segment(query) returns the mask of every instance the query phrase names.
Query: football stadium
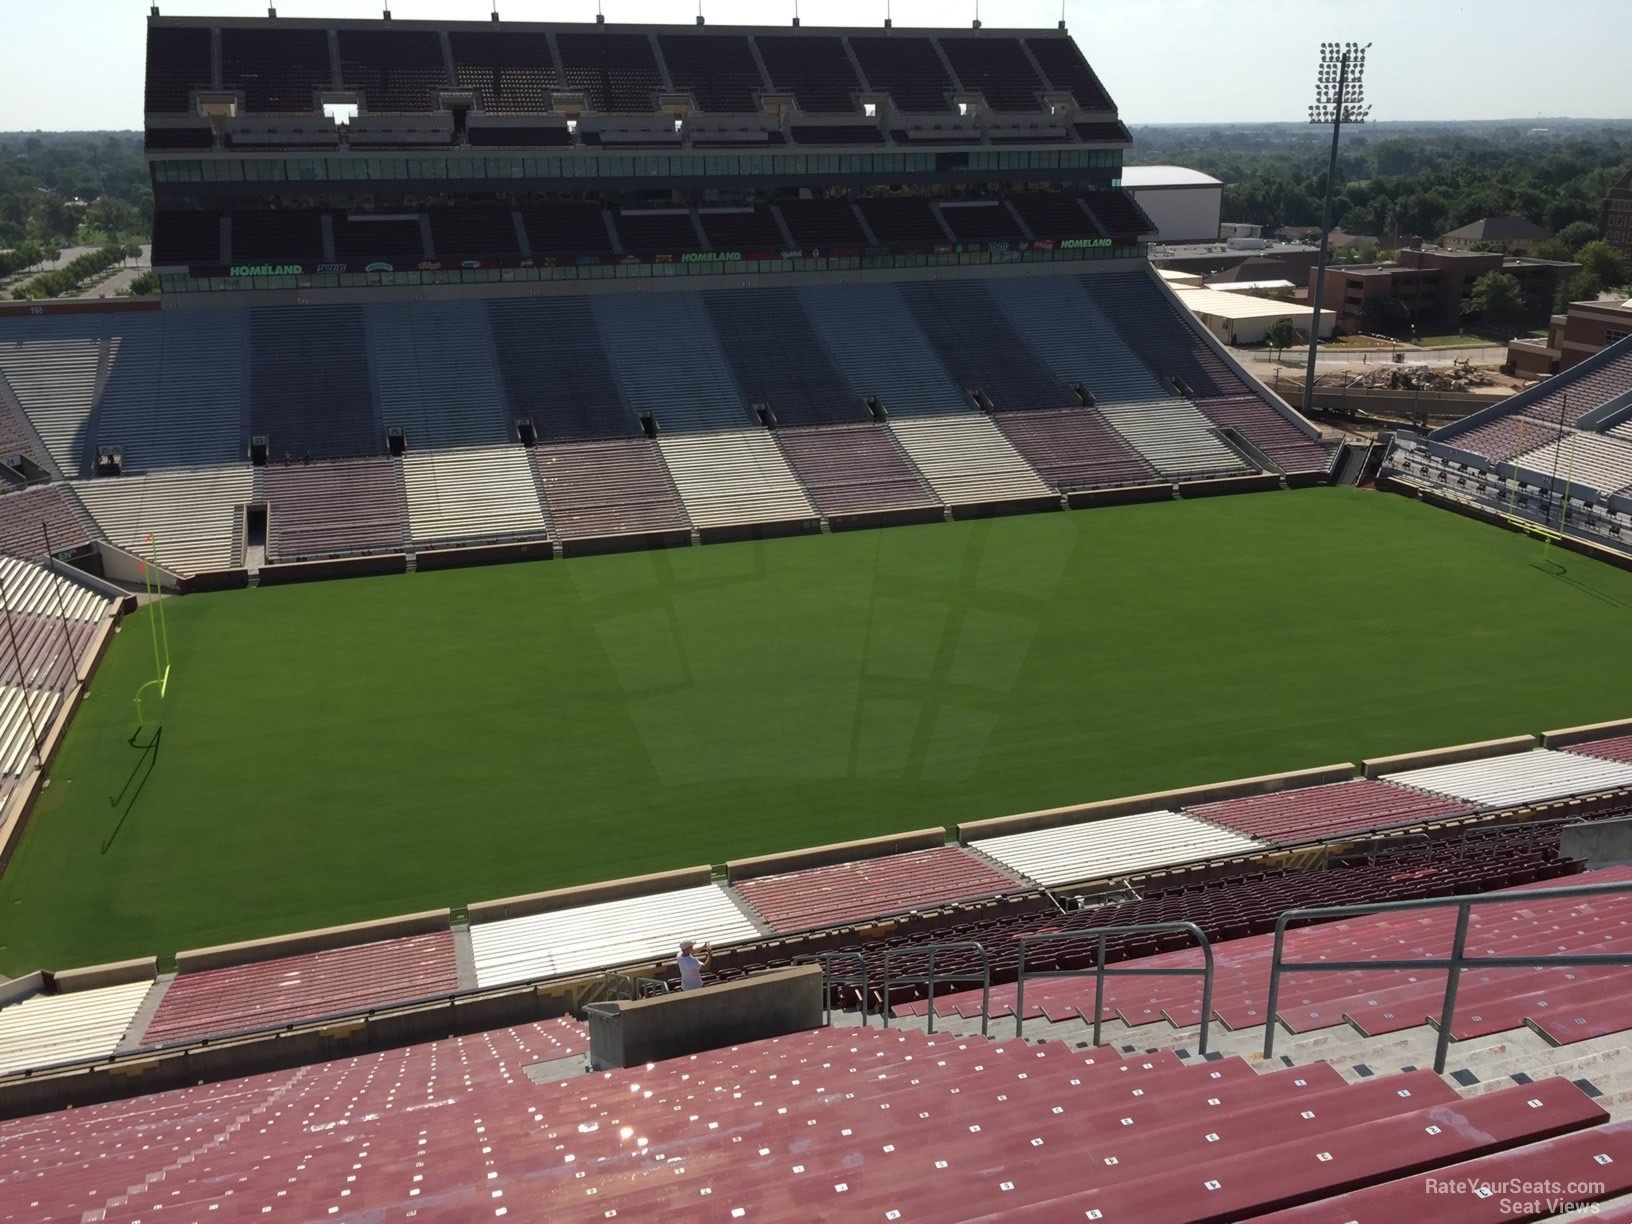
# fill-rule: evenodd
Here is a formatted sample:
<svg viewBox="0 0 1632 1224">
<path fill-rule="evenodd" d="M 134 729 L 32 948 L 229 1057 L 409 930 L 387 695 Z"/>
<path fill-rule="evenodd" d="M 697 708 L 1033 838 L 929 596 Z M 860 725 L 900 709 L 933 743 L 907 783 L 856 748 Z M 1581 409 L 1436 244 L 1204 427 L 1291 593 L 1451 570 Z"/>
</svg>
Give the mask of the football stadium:
<svg viewBox="0 0 1632 1224">
<path fill-rule="evenodd" d="M 1357 443 L 1302 417 L 1219 344 L 1148 264 L 1154 227 L 1120 182 L 1131 133 L 1068 30 L 863 29 L 158 16 L 147 22 L 145 123 L 161 298 L 0 305 L 0 1221 L 473 1220 L 1520 1220 L 1632 1217 L 1632 659 L 1632 338 L 1444 428 Z"/>
</svg>

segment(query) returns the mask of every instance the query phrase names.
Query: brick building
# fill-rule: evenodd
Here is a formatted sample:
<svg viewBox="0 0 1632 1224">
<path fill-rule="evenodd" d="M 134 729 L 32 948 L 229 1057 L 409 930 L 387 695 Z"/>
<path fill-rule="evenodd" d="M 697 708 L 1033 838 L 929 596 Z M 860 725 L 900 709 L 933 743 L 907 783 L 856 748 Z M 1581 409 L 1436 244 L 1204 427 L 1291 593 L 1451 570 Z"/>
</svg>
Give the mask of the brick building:
<svg viewBox="0 0 1632 1224">
<path fill-rule="evenodd" d="M 1552 316 L 1546 340 L 1527 338 L 1516 339 L 1509 343 L 1508 356 L 1515 373 L 1544 377 L 1566 370 L 1609 345 L 1632 334 L 1632 300 L 1624 302 L 1610 301 L 1592 301 L 1572 303 L 1565 314 Z"/>
<path fill-rule="evenodd" d="M 1628 261 L 1632 263 L 1632 167 L 1628 169 L 1610 190 L 1604 201 L 1601 213 L 1599 226 L 1602 237 L 1619 251 Z"/>
<path fill-rule="evenodd" d="M 1487 253 L 1429 247 L 1399 251 L 1398 262 L 1327 267 L 1324 301 L 1348 321 L 1363 319 L 1368 302 L 1376 298 L 1396 298 L 1419 328 L 1451 328 L 1461 325 L 1463 304 L 1479 277 L 1492 270 L 1512 274 L 1519 282 L 1529 317 L 1541 318 L 1550 311 L 1558 285 L 1579 269 L 1579 264 Z M 1316 273 L 1310 272 L 1309 283 L 1312 291 Z"/>
</svg>

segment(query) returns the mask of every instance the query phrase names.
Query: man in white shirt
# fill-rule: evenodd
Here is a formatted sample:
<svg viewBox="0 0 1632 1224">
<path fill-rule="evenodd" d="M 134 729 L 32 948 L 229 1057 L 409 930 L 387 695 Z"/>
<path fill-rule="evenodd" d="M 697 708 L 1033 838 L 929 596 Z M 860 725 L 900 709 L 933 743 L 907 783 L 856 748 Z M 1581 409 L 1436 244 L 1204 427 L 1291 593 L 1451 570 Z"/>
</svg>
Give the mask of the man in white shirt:
<svg viewBox="0 0 1632 1224">
<path fill-rule="evenodd" d="M 701 950 L 701 960 L 696 953 L 694 941 L 688 939 L 680 943 L 677 964 L 680 974 L 682 992 L 703 987 L 702 971 L 711 964 L 712 956 L 709 943 L 703 943 Z"/>
</svg>

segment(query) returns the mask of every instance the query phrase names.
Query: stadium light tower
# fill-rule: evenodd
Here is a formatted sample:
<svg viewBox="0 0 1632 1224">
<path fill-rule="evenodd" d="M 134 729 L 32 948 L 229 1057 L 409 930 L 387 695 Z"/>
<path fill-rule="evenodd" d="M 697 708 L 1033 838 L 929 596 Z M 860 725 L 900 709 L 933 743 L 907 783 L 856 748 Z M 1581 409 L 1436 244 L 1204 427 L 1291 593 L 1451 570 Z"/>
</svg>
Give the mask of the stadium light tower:
<svg viewBox="0 0 1632 1224">
<path fill-rule="evenodd" d="M 1312 315 L 1309 339 L 1306 376 L 1302 405 L 1305 414 L 1312 412 L 1318 350 L 1320 318 L 1323 304 L 1333 197 L 1337 169 L 1340 132 L 1344 123 L 1357 124 L 1365 122 L 1371 109 L 1364 97 L 1363 79 L 1366 53 L 1371 45 L 1352 42 L 1322 42 L 1314 103 L 1309 106 L 1309 122 L 1316 125 L 1331 123 L 1332 133 L 1329 166 L 1324 196 L 1317 274 L 1312 295 Z"/>
</svg>

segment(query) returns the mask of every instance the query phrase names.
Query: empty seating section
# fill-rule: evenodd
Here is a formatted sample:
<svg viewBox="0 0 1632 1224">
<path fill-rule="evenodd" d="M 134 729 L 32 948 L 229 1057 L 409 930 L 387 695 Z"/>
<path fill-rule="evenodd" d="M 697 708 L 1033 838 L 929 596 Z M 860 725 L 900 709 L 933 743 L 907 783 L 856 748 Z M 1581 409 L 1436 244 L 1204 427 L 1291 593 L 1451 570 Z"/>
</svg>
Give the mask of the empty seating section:
<svg viewBox="0 0 1632 1224">
<path fill-rule="evenodd" d="M 697 250 L 700 244 L 688 209 L 647 211 L 623 211 L 616 216 L 616 223 L 620 239 L 625 251 L 635 253 L 665 253 Z"/>
<path fill-rule="evenodd" d="M 656 110 L 656 95 L 664 89 L 663 80 L 646 34 L 598 32 L 592 34 L 560 33 L 557 37 L 566 90 L 583 93 L 589 109 L 596 112 L 648 114 Z"/>
<path fill-rule="evenodd" d="M 688 291 L 591 298 L 591 309 L 626 403 L 638 414 L 651 413 L 665 431 L 739 429 L 757 423 L 734 382 L 699 295 Z"/>
<path fill-rule="evenodd" d="M 1572 753 L 1537 748 L 1532 751 L 1386 774 L 1389 782 L 1455 798 L 1483 807 L 1507 807 L 1578 794 L 1632 788 L 1632 764 L 1597 759 Z"/>
<path fill-rule="evenodd" d="M 7 606 L 12 613 L 50 618 L 64 618 L 76 622 L 95 623 L 107 611 L 109 600 L 91 588 L 49 571 L 41 564 L 20 557 L 0 556 L 0 577 L 6 584 Z"/>
<path fill-rule="evenodd" d="M 323 256 L 321 214 L 315 210 L 259 210 L 232 214 L 230 228 L 231 260 L 235 263 L 263 261 L 317 263 Z"/>
<path fill-rule="evenodd" d="M 600 204 L 566 201 L 531 206 L 521 211 L 531 251 L 536 255 L 611 252 L 611 242 L 606 227 L 605 214 Z"/>
<path fill-rule="evenodd" d="M 345 457 L 382 452 L 385 442 L 375 418 L 363 308 L 358 306 L 304 306 L 254 309 L 250 314 L 251 434 L 267 438 L 271 455 L 297 458 Z"/>
<path fill-rule="evenodd" d="M 107 342 L 103 387 L 93 413 L 87 424 L 82 461 L 76 474 L 92 475 L 96 448 L 105 446 L 121 448 L 124 471 L 140 471 L 163 465 L 163 446 L 155 425 L 164 349 L 163 340 L 164 321 L 161 312 L 110 318 L 107 322 L 112 332 Z"/>
<path fill-rule="evenodd" d="M 1249 387 L 1225 360 L 1208 346 L 1194 317 L 1147 271 L 1084 276 L 1078 279 L 1094 302 L 1121 334 L 1125 344 L 1140 356 L 1146 366 L 1159 377 L 1182 379 L 1199 399 L 1247 393 Z"/>
<path fill-rule="evenodd" d="M 753 939 L 758 931 L 721 888 L 709 885 L 552 911 L 529 916 L 472 924 L 471 940 L 478 983 L 483 988 L 597 968 L 630 965 L 674 956 L 679 939 L 688 938 L 720 946 Z"/>
<path fill-rule="evenodd" d="M 1173 811 L 1156 811 L 976 840 L 970 847 L 1044 887 L 1094 880 L 1109 880 L 1180 863 L 1255 853 L 1263 848 L 1262 842 Z"/>
<path fill-rule="evenodd" d="M 1087 192 L 1083 197 L 1084 204 L 1106 234 L 1125 243 L 1144 235 L 1156 233 L 1156 228 L 1131 195 L 1122 191 Z"/>
<path fill-rule="evenodd" d="M 540 438 L 565 440 L 637 434 L 640 428 L 634 413 L 621 396 L 589 300 L 580 296 L 530 300 L 495 300 L 487 305 L 498 369 L 513 416 L 530 416 Z"/>
<path fill-rule="evenodd" d="M 989 108 L 1000 111 L 1034 111 L 1039 109 L 1043 85 L 1017 40 L 974 37 L 941 37 L 939 43 L 963 89 L 982 94 Z"/>
<path fill-rule="evenodd" d="M 710 247 L 716 251 L 736 251 L 746 255 L 755 252 L 780 252 L 786 244 L 769 207 L 759 205 L 751 209 L 735 210 L 699 210 L 698 214 Z"/>
<path fill-rule="evenodd" d="M 192 94 L 194 89 L 209 89 L 212 81 L 212 36 L 209 29 L 201 27 L 149 27 L 147 34 L 147 66 L 144 114 L 184 114 L 192 111 Z"/>
<path fill-rule="evenodd" d="M 517 537 L 544 537 L 547 531 L 525 450 L 519 446 L 473 447 L 442 451 L 409 450 L 402 461 L 411 538 L 418 543 L 458 544 Z"/>
<path fill-rule="evenodd" d="M 948 240 L 946 232 L 939 223 L 928 201 L 921 198 L 901 197 L 872 197 L 859 202 L 860 209 L 875 237 L 882 243 L 926 243 L 945 244 Z"/>
<path fill-rule="evenodd" d="M 0 781 L 3 785 L 0 794 L 8 794 L 12 781 L 20 777 L 29 769 L 40 765 L 48 731 L 51 727 L 61 700 L 61 694 L 56 688 L 28 687 L 0 683 Z"/>
<path fill-rule="evenodd" d="M 138 1040 L 145 1047 L 292 1023 L 453 993 L 460 987 L 452 932 L 442 931 L 176 975 Z"/>
<path fill-rule="evenodd" d="M 1632 392 L 1632 344 L 1623 339 L 1562 375 L 1546 380 L 1533 390 L 1515 398 L 1515 409 L 1535 421 L 1569 425 L 1575 423 L 1585 414 L 1621 395 Z"/>
<path fill-rule="evenodd" d="M 1513 461 L 1520 469 L 1565 481 L 1574 486 L 1585 486 L 1606 495 L 1632 485 L 1632 440 L 1623 440 L 1606 435 L 1573 430 L 1567 434 L 1520 455 Z"/>
<path fill-rule="evenodd" d="M 1445 819 L 1472 811 L 1466 803 L 1440 798 L 1387 782 L 1361 779 L 1190 806 L 1184 810 L 1189 814 L 1271 844 L 1314 841 L 1349 832 Z"/>
<path fill-rule="evenodd" d="M 1065 276 L 1040 276 L 990 281 L 990 294 L 1002 313 L 1064 386 L 1083 385 L 1098 401 L 1151 400 L 1167 394 L 1158 379 L 1120 339 L 1117 332 L 1074 277 Z"/>
<path fill-rule="evenodd" d="M 804 288 L 799 293 L 809 318 L 824 338 L 835 363 L 859 398 L 877 400 L 892 417 L 973 411 L 975 406 L 936 356 L 914 314 L 907 307 L 896 285 Z"/>
<path fill-rule="evenodd" d="M 129 476 L 74 482 L 74 490 L 109 541 L 145 559 L 156 549 L 160 564 L 183 575 L 224 571 L 242 562 L 233 552 L 243 506 L 250 500 L 252 469 L 246 464 L 170 470 L 154 475 Z"/>
<path fill-rule="evenodd" d="M 1053 88 L 1071 93 L 1079 107 L 1088 110 L 1113 109 L 1111 100 L 1072 39 L 1063 35 L 1056 37 L 1032 37 L 1024 40 L 1031 55 Z"/>
<path fill-rule="evenodd" d="M 512 210 L 504 208 L 461 207 L 457 208 L 431 209 L 430 214 L 433 244 L 439 260 L 514 257 L 520 254 Z"/>
<path fill-rule="evenodd" d="M 1632 735 L 1624 735 L 1573 745 L 1567 750 L 1572 753 L 1581 754 L 1602 759 L 1627 763 L 1632 763 Z"/>
<path fill-rule="evenodd" d="M 1011 203 L 1037 239 L 1050 239 L 1099 236 L 1100 232 L 1091 215 L 1084 209 L 1079 196 L 1056 193 L 1042 194 L 1020 194 L 1011 197 Z"/>
<path fill-rule="evenodd" d="M 862 88 L 841 39 L 837 37 L 762 34 L 756 37 L 756 44 L 775 91 L 792 95 L 799 110 L 807 114 L 858 112 L 860 108 L 855 95 Z"/>
<path fill-rule="evenodd" d="M 91 538 L 78 512 L 61 487 L 47 484 L 0 495 L 0 554 L 16 557 L 44 558 L 48 533 L 52 549 L 59 550 L 81 546 Z"/>
<path fill-rule="evenodd" d="M 792 123 L 788 129 L 789 140 L 801 145 L 842 145 L 883 144 L 885 139 L 882 131 L 872 121 L 864 123 Z"/>
<path fill-rule="evenodd" d="M 790 932 L 834 925 L 1013 890 L 1016 882 L 957 847 L 940 847 L 737 881 L 733 885 L 752 905 L 761 918 L 777 932 Z"/>
<path fill-rule="evenodd" d="M 894 421 L 889 427 L 941 501 L 951 506 L 996 504 L 1026 499 L 1048 499 L 1052 492 L 1002 434 L 989 416 L 969 414 L 954 416 L 912 418 Z"/>
<path fill-rule="evenodd" d="M 1239 456 L 1218 438 L 1211 423 L 1186 400 L 1169 399 L 1155 401 L 1105 404 L 1101 409 L 1106 421 L 1132 446 L 1163 475 L 1178 477 L 1196 477 L 1244 471 L 1247 466 Z"/>
<path fill-rule="evenodd" d="M 872 512 L 939 506 L 940 502 L 889 430 L 870 423 L 778 430 L 777 438 L 785 458 L 819 512 L 826 517 L 867 514 Z"/>
<path fill-rule="evenodd" d="M 358 30 L 341 28 L 338 35 L 342 87 L 360 92 L 370 113 L 428 113 L 438 109 L 438 94 L 450 88 L 440 38 L 436 31 L 403 29 Z"/>
<path fill-rule="evenodd" d="M 0 1075 L 35 1067 L 106 1056 L 119 1045 L 153 983 L 148 980 L 65 994 L 35 994 L 0 1009 Z"/>
<path fill-rule="evenodd" d="M 689 518 L 699 528 L 807 520 L 815 520 L 817 515 L 771 434 L 763 429 L 659 435 L 658 444 Z"/>
<path fill-rule="evenodd" d="M 562 540 L 601 538 L 643 532 L 688 530 L 691 524 L 655 443 L 645 438 L 628 438 L 594 442 L 538 446 L 531 451 L 532 460 L 555 534 Z"/>
<path fill-rule="evenodd" d="M 79 665 L 94 634 L 94 623 L 81 619 L 64 622 L 53 611 L 32 615 L 12 611 L 8 614 L 8 650 L 0 655 L 0 682 L 10 691 L 21 688 L 33 690 L 65 690 L 79 680 Z M 30 729 L 44 736 L 48 723 Z M 9 649 L 14 638 L 16 651 Z"/>
<path fill-rule="evenodd" d="M 215 265 L 221 263 L 220 216 L 215 212 L 162 209 L 155 211 L 153 228 L 151 258 L 154 266 L 177 265 Z"/>
<path fill-rule="evenodd" d="M 1157 470 L 1112 429 L 1098 412 L 1089 408 L 999 414 L 995 421 L 1004 436 L 1048 484 L 1065 492 L 1081 489 L 1127 486 L 1157 481 Z"/>
<path fill-rule="evenodd" d="M 348 260 L 416 263 L 426 258 L 423 238 L 418 215 L 384 215 L 335 213 L 332 220 L 335 253 L 338 260 Z"/>
<path fill-rule="evenodd" d="M 765 89 L 746 37 L 742 35 L 686 34 L 658 34 L 657 41 L 674 90 L 692 94 L 701 110 L 707 112 L 753 113 L 758 109 L 757 96 Z"/>
<path fill-rule="evenodd" d="M 819 248 L 828 246 L 863 247 L 869 244 L 850 201 L 842 199 L 783 200 L 778 207 L 796 243 Z"/>
<path fill-rule="evenodd" d="M 552 108 L 550 93 L 561 88 L 546 33 L 454 30 L 449 32 L 456 81 L 461 89 L 470 90 L 476 97 L 480 111 L 490 114 L 515 114 L 546 113 Z"/>
<path fill-rule="evenodd" d="M 1520 414 L 1501 415 L 1460 433 L 1448 434 L 1444 437 L 1445 443 L 1458 449 L 1485 456 L 1494 463 L 1510 462 L 1521 450 L 1528 451 L 1552 442 L 1563 436 L 1557 425 L 1528 418 Z"/>
<path fill-rule="evenodd" d="M 1255 395 L 1198 400 L 1196 406 L 1213 424 L 1234 429 L 1284 472 L 1325 471 L 1330 466 L 1333 452 L 1302 431 L 1283 413 Z"/>
<path fill-rule="evenodd" d="M 905 35 L 893 36 L 850 36 L 848 42 L 872 90 L 888 92 L 897 111 L 925 113 L 944 112 L 950 109 L 949 94 L 954 88 L 930 39 Z"/>
<path fill-rule="evenodd" d="M 193 467 L 244 459 L 246 402 L 242 385 L 247 375 L 243 353 L 246 315 L 242 312 L 164 311 L 160 316 L 163 321 L 163 356 L 154 413 L 154 431 L 145 446 L 132 446 L 132 454 L 139 454 L 149 470 L 166 467 Z M 127 446 L 139 440 L 125 439 Z"/>
<path fill-rule="evenodd" d="M 968 393 L 982 392 L 996 409 L 1064 407 L 1078 402 L 1068 388 L 1039 364 L 1027 343 L 1005 320 L 984 283 L 971 281 L 905 282 L 898 289 L 935 350 L 956 381 Z"/>
<path fill-rule="evenodd" d="M 102 322 L 99 318 L 49 317 L 28 320 L 25 326 L 6 329 L 10 338 L 0 341 L 0 370 L 57 465 L 67 477 L 80 474 L 87 459 L 86 427 L 90 417 L 102 347 Z"/>
<path fill-rule="evenodd" d="M 513 439 L 512 423 L 505 414 L 486 315 L 479 304 L 457 302 L 372 304 L 367 314 L 369 344 L 384 426 L 402 428 L 406 445 L 412 449 L 499 445 Z"/>
<path fill-rule="evenodd" d="M 958 240 L 964 242 L 1020 241 L 1023 237 L 1019 224 L 1001 200 L 967 204 L 943 203 L 940 208 L 941 216 Z"/>
<path fill-rule="evenodd" d="M 251 112 L 315 114 L 319 91 L 334 88 L 327 33 L 323 28 L 245 28 L 223 27 L 220 34 L 222 85 L 227 89 L 242 89 L 245 108 Z"/>
<path fill-rule="evenodd" d="M 264 470 L 264 495 L 268 508 L 268 554 L 275 562 L 402 549 L 407 537 L 402 487 L 396 463 L 385 456 L 302 464 L 275 463 Z"/>
<path fill-rule="evenodd" d="M 865 405 L 840 374 L 806 314 L 795 289 L 752 289 L 704 293 L 703 299 L 738 385 L 752 406 L 768 406 L 782 425 L 820 424 L 865 418 Z"/>
</svg>

